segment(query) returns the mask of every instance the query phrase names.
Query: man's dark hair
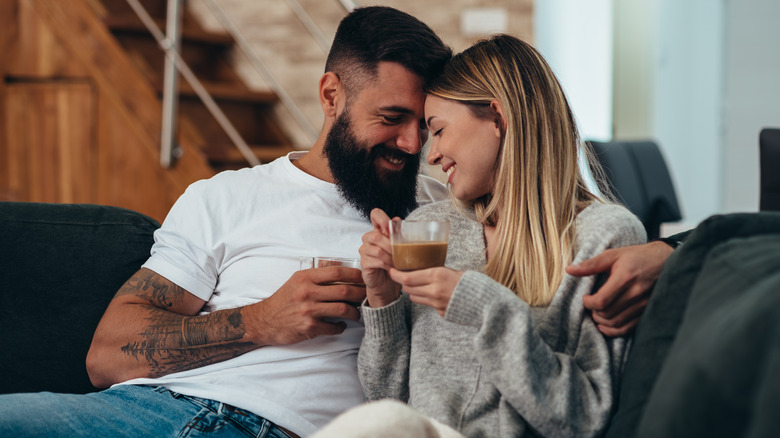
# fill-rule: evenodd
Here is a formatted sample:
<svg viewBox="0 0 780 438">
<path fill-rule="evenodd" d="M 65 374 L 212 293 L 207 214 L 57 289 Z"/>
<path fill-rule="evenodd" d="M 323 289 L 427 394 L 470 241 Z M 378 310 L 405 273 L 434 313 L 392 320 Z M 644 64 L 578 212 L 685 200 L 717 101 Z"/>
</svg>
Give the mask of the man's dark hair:
<svg viewBox="0 0 780 438">
<path fill-rule="evenodd" d="M 425 84 L 437 75 L 446 61 L 452 57 L 452 51 L 426 24 L 406 13 L 389 7 L 375 6 L 357 8 L 342 20 L 338 28 L 326 62 L 325 71 L 337 74 L 347 90 L 348 99 L 353 98 L 361 88 L 365 80 L 372 78 L 376 75 L 378 63 L 384 61 L 395 62 L 423 78 Z"/>
</svg>

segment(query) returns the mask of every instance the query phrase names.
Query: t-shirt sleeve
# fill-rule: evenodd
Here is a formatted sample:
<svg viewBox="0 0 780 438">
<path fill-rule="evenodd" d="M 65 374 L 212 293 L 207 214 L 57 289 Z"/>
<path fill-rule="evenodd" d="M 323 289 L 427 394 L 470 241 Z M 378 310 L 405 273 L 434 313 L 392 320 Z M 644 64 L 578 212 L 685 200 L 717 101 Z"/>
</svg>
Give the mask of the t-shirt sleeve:
<svg viewBox="0 0 780 438">
<path fill-rule="evenodd" d="M 216 224 L 211 223 L 212 219 L 205 201 L 205 187 L 202 181 L 190 186 L 174 205 L 161 226 L 154 234 L 154 242 L 149 259 L 144 263 L 143 267 L 151 270 L 171 281 L 201 299 L 208 301 L 214 290 L 217 280 L 217 270 L 215 246 L 212 237 Z"/>
</svg>

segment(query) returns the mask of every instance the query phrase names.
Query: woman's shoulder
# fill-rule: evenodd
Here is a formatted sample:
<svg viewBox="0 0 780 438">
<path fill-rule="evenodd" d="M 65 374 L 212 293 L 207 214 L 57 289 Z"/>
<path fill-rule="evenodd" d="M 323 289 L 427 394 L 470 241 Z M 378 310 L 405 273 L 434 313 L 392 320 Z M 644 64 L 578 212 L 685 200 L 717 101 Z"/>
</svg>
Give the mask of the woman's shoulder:
<svg viewBox="0 0 780 438">
<path fill-rule="evenodd" d="M 455 206 L 451 200 L 447 199 L 420 206 L 408 215 L 407 219 L 412 220 L 446 220 L 463 219 L 467 219 L 462 211 Z"/>
<path fill-rule="evenodd" d="M 578 223 L 589 223 L 593 222 L 600 223 L 624 223 L 639 222 L 639 219 L 629 210 L 623 205 L 611 203 L 606 203 L 598 201 L 594 201 L 581 211 L 577 216 Z"/>
<path fill-rule="evenodd" d="M 602 236 L 620 234 L 628 236 L 633 241 L 639 240 L 643 241 L 646 240 L 646 233 L 644 227 L 639 218 L 625 207 L 618 204 L 611 204 L 595 201 L 577 215 L 577 234 L 600 235 Z"/>
</svg>

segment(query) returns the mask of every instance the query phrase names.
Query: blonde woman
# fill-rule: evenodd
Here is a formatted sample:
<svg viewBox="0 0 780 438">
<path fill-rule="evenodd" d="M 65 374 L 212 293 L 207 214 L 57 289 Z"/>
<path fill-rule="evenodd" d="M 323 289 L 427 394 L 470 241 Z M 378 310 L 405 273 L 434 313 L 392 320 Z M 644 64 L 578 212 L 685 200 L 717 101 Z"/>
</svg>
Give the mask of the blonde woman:
<svg viewBox="0 0 780 438">
<path fill-rule="evenodd" d="M 368 298 L 361 311 L 367 330 L 359 352 L 359 374 L 368 400 L 397 399 L 411 406 L 409 419 L 425 418 L 432 425 L 470 437 L 597 436 L 605 430 L 612 412 L 627 345 L 625 338 L 604 338 L 584 308 L 582 297 L 593 290 L 595 277 L 578 278 L 565 274 L 566 266 L 595 256 L 608 248 L 644 243 L 645 233 L 640 221 L 623 207 L 607 203 L 587 188 L 578 166 L 578 154 L 583 152 L 575 121 L 560 84 L 540 54 L 527 43 L 505 34 L 480 42 L 455 57 L 446 66 L 441 76 L 429 86 L 424 115 L 433 141 L 427 162 L 443 167 L 454 202 L 446 201 L 419 208 L 408 219 L 449 219 L 452 227 L 446 267 L 406 272 L 394 270 L 388 233 L 389 218 L 380 209 L 372 212 L 374 230 L 364 236 L 360 254 Z M 346 422 L 354 429 L 368 430 L 357 425 L 371 414 L 363 413 Z M 431 433 L 418 436 L 438 436 L 430 426 L 421 428 Z M 406 426 L 400 419 L 391 434 Z"/>
</svg>

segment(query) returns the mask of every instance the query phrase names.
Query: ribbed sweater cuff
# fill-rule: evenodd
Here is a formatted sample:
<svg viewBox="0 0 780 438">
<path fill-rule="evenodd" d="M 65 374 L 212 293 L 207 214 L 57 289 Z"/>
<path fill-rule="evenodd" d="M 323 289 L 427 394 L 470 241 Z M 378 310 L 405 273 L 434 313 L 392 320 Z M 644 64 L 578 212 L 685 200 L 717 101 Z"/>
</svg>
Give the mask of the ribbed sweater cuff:
<svg viewBox="0 0 780 438">
<path fill-rule="evenodd" d="M 405 317 L 408 301 L 403 294 L 396 301 L 386 306 L 379 308 L 373 308 L 365 306 L 360 307 L 365 328 L 365 335 L 379 337 L 393 337 L 394 335 L 406 333 L 406 321 Z"/>
<path fill-rule="evenodd" d="M 495 294 L 491 293 L 487 285 L 489 281 L 489 277 L 475 271 L 466 271 L 456 286 L 445 314 L 445 320 L 458 324 L 478 327 L 482 321 L 481 315 L 488 306 L 491 300 L 495 298 Z"/>
</svg>

